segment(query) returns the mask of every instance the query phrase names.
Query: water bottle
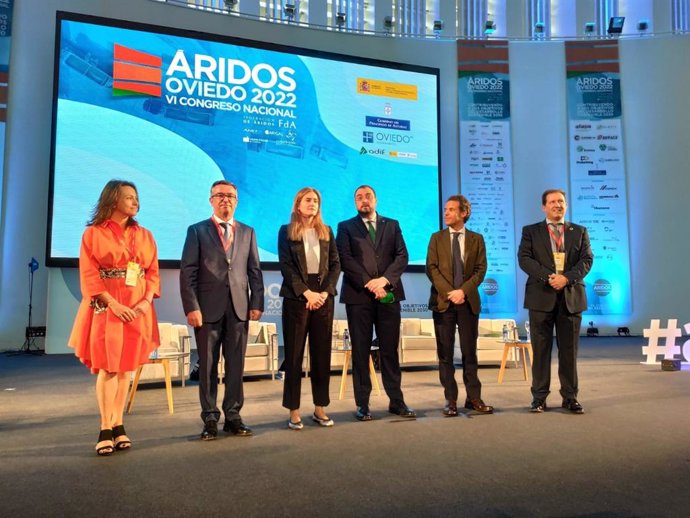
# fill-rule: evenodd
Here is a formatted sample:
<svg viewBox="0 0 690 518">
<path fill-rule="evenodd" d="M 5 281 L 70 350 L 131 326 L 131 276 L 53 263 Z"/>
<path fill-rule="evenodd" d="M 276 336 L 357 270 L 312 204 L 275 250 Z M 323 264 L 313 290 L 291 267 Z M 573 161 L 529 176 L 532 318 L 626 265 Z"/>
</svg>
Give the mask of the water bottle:
<svg viewBox="0 0 690 518">
<path fill-rule="evenodd" d="M 530 323 L 528 319 L 525 323 L 526 335 L 526 340 L 531 343 L 530 327 Z"/>
<path fill-rule="evenodd" d="M 502 338 L 504 342 L 508 342 L 509 340 L 508 328 L 507 324 L 504 324 L 502 330 Z"/>
<path fill-rule="evenodd" d="M 351 348 L 350 335 L 348 330 L 346 327 L 343 332 L 343 349 L 346 350 L 350 350 Z"/>
</svg>

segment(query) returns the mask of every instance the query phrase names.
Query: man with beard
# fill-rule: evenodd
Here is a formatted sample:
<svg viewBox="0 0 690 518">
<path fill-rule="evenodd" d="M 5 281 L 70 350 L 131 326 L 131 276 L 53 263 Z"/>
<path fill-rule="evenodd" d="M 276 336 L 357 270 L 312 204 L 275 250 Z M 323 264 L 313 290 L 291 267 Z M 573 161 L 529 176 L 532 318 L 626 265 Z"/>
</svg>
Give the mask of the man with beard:
<svg viewBox="0 0 690 518">
<path fill-rule="evenodd" d="M 405 296 L 400 278 L 408 263 L 408 254 L 398 221 L 380 216 L 376 211 L 377 199 L 374 189 L 366 184 L 355 189 L 354 200 L 358 215 L 351 219 L 338 223 L 336 242 L 344 275 L 340 301 L 345 304 L 352 345 L 353 379 L 356 408 L 355 417 L 361 421 L 370 421 L 369 399 L 372 387 L 368 366 L 374 329 L 379 343 L 383 384 L 390 401 L 389 412 L 405 418 L 416 418 L 416 413 L 405 404 L 401 387 L 401 375 L 398 354 L 401 314 L 400 302 Z"/>
</svg>

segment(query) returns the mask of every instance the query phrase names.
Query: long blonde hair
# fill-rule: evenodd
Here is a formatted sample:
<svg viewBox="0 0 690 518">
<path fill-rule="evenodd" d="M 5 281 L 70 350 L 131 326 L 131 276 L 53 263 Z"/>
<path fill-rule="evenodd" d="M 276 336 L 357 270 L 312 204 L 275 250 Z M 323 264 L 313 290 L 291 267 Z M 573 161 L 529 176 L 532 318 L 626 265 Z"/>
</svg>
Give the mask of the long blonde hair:
<svg viewBox="0 0 690 518">
<path fill-rule="evenodd" d="M 132 187 L 138 197 L 138 192 L 134 183 L 128 181 L 115 179 L 107 182 L 100 195 L 97 203 L 92 210 L 91 219 L 87 222 L 87 226 L 94 225 L 99 225 L 110 218 L 119 200 L 121 187 Z M 131 216 L 126 223 L 127 227 L 136 223 L 136 220 Z"/>
<path fill-rule="evenodd" d="M 318 199 L 318 209 L 313 221 L 313 226 L 320 240 L 329 241 L 330 237 L 328 228 L 324 223 L 322 219 L 321 212 L 322 203 L 321 202 L 321 195 L 318 190 L 312 187 L 304 187 L 298 191 L 294 199 L 290 220 L 288 227 L 288 239 L 294 241 L 302 240 L 305 230 L 298 208 L 303 198 L 309 193 L 315 193 Z"/>
</svg>

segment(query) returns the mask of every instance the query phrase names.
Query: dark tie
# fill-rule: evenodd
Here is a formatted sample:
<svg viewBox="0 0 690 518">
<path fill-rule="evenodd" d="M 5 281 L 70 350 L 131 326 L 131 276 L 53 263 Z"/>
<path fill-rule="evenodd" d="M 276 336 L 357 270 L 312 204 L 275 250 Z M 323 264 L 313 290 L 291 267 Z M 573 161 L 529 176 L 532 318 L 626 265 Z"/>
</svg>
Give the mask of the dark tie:
<svg viewBox="0 0 690 518">
<path fill-rule="evenodd" d="M 459 239 L 461 232 L 454 232 L 453 235 L 452 251 L 453 259 L 453 287 L 456 289 L 462 286 L 464 279 L 464 270 Z"/>
<path fill-rule="evenodd" d="M 549 223 L 553 233 L 554 246 L 555 246 L 557 252 L 562 252 L 564 249 L 564 243 L 561 237 L 561 231 L 562 223 Z"/>
<path fill-rule="evenodd" d="M 231 233 L 230 227 L 230 223 L 225 222 L 221 222 L 220 225 L 223 229 L 223 240 L 224 244 L 229 242 L 230 238 L 230 231 Z"/>
<path fill-rule="evenodd" d="M 376 229 L 375 229 L 372 221 L 367 221 L 368 230 L 369 236 L 373 244 L 374 243 L 375 245 L 376 239 Z"/>
</svg>

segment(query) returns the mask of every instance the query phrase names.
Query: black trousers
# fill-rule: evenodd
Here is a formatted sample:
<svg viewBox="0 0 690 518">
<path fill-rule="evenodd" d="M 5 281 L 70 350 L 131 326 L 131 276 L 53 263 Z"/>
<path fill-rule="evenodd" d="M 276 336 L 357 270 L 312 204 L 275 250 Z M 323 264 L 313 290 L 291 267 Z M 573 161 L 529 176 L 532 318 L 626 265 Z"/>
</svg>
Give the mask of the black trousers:
<svg viewBox="0 0 690 518">
<path fill-rule="evenodd" d="M 202 411 L 200 416 L 204 422 L 211 420 L 218 421 L 220 416 L 220 411 L 216 405 L 218 388 L 218 366 L 221 350 L 223 355 L 225 366 L 224 394 L 222 408 L 226 421 L 239 420 L 244 400 L 243 389 L 243 373 L 247 341 L 248 321 L 239 320 L 234 311 L 232 303 L 228 302 L 225 313 L 221 319 L 215 322 L 204 322 L 200 328 L 195 328 L 195 335 L 199 360 L 199 394 Z"/>
<path fill-rule="evenodd" d="M 305 301 L 287 298 L 283 300 L 282 316 L 285 362 L 285 375 L 283 395 L 283 406 L 292 411 L 300 408 L 302 369 L 306 339 L 309 338 L 310 376 L 313 400 L 315 406 L 326 406 L 330 404 L 329 393 L 331 354 L 331 347 L 334 307 L 333 297 L 329 296 L 325 304 L 317 310 L 306 310 Z M 319 284 L 316 276 L 309 275 L 309 286 L 312 291 L 319 291 Z"/>
<path fill-rule="evenodd" d="M 400 303 L 384 304 L 372 299 L 370 303 L 360 304 L 346 304 L 346 311 L 352 346 L 352 364 L 355 401 L 357 406 L 368 406 L 372 386 L 369 370 L 369 362 L 374 328 L 378 338 L 382 377 L 384 388 L 390 400 L 390 405 L 397 406 L 404 404 L 403 394 L 401 390 L 401 375 L 398 352 L 401 316 L 400 311 Z"/>
<path fill-rule="evenodd" d="M 551 357 L 553 342 L 553 331 L 555 326 L 558 351 L 558 373 L 561 387 L 559 392 L 563 398 L 577 398 L 578 392 L 577 357 L 582 316 L 581 313 L 570 313 L 567 309 L 563 294 L 559 293 L 556 305 L 553 310 L 548 312 L 529 310 L 529 315 L 533 358 L 532 371 L 533 379 L 531 391 L 534 398 L 546 399 L 550 392 L 551 370 Z"/>
<path fill-rule="evenodd" d="M 455 377 L 455 369 L 453 361 L 456 328 L 459 333 L 462 358 L 463 380 L 466 391 L 467 399 L 481 399 L 481 385 L 478 376 L 477 342 L 479 317 L 471 312 L 469 303 L 458 305 L 452 303 L 446 312 L 433 312 L 433 316 L 439 362 L 439 378 L 444 390 L 445 398 L 450 401 L 458 401 L 458 387 Z"/>
</svg>

